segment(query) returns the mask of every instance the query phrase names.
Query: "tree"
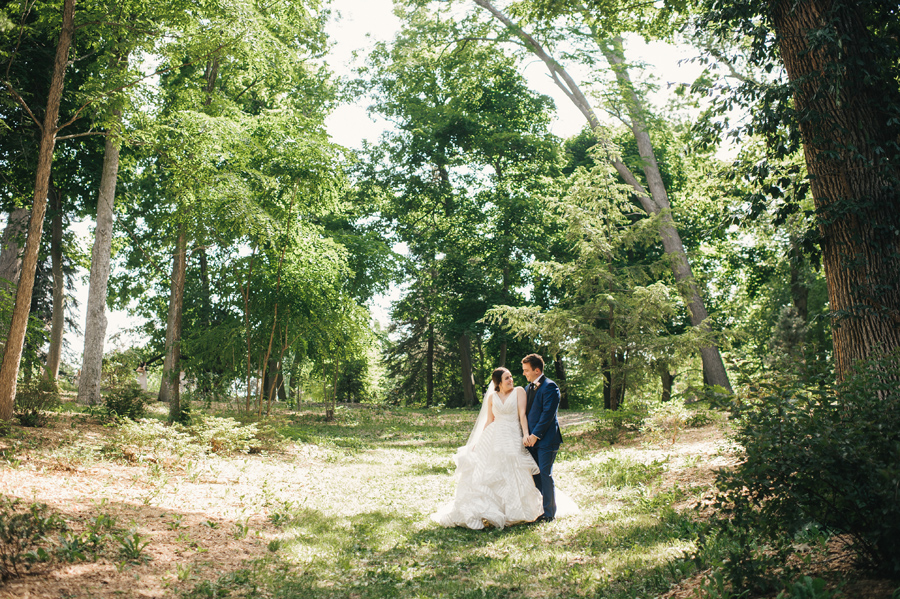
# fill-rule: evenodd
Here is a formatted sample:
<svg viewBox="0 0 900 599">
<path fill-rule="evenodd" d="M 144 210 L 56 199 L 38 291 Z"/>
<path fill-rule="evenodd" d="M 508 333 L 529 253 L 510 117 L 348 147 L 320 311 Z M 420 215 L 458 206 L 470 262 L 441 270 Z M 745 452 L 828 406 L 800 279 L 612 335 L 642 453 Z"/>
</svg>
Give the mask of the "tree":
<svg viewBox="0 0 900 599">
<path fill-rule="evenodd" d="M 696 327 L 677 334 L 670 329 L 681 306 L 676 289 L 659 280 L 666 270 L 663 255 L 646 249 L 654 247 L 657 225 L 652 219 L 636 218 L 630 198 L 631 190 L 617 181 L 617 175 L 606 156 L 598 156 L 591 168 L 580 166 L 559 187 L 559 198 L 552 204 L 553 212 L 566 228 L 566 240 L 571 248 L 571 259 L 564 262 L 548 260 L 536 263 L 533 267 L 549 285 L 558 289 L 557 300 L 550 307 L 529 306 L 525 307 L 497 306 L 487 313 L 489 319 L 506 327 L 515 334 L 539 338 L 548 345 L 551 356 L 565 350 L 575 356 L 582 367 L 605 379 L 604 390 L 606 408 L 616 410 L 624 401 L 626 389 L 642 383 L 647 373 L 655 372 L 655 363 L 684 356 L 711 341 L 699 335 Z"/>
<path fill-rule="evenodd" d="M 412 279 L 408 293 L 394 308 L 397 318 L 408 325 L 399 330 L 413 336 L 400 342 L 403 355 L 414 356 L 418 347 L 429 369 L 423 378 L 426 404 L 432 400 L 434 380 L 444 376 L 430 368 L 457 368 L 463 404 L 474 405 L 489 374 L 485 358 L 485 338 L 491 343 L 491 363 L 505 359 L 505 334 L 495 327 L 490 329 L 479 321 L 493 301 L 520 302 L 525 298 L 515 289 L 525 285 L 521 277 L 530 256 L 544 252 L 541 234 L 541 203 L 536 198 L 543 176 L 553 174 L 556 164 L 558 142 L 547 132 L 550 99 L 529 91 L 512 58 L 499 58 L 489 45 L 470 39 L 460 42 L 460 31 L 454 24 L 441 21 L 426 9 L 413 12 L 392 46 L 382 45 L 371 55 L 370 65 L 377 103 L 372 108 L 397 123 L 398 132 L 386 135 L 367 162 L 374 166 L 364 175 L 375 184 L 371 193 L 381 200 L 381 215 L 410 250 L 413 266 L 407 270 Z M 437 359 L 437 347 L 449 357 L 446 364 Z M 418 368 L 410 368 L 406 373 L 417 376 Z M 522 234 L 527 222 L 531 234 Z"/>
<path fill-rule="evenodd" d="M 623 180 L 633 188 L 634 196 L 649 216 L 657 216 L 660 238 L 670 261 L 672 270 L 688 309 L 692 324 L 705 333 L 710 331 L 707 310 L 695 279 L 676 224 L 672 217 L 669 197 L 661 177 L 649 129 L 647 105 L 632 82 L 621 36 L 622 30 L 631 27 L 642 27 L 646 33 L 670 14 L 668 7 L 654 13 L 652 9 L 641 8 L 632 14 L 631 7 L 618 5 L 593 7 L 588 4 L 538 3 L 518 8 L 522 12 L 551 28 L 548 37 L 585 40 L 594 45 L 607 62 L 615 78 L 616 111 L 631 129 L 640 151 L 640 166 L 645 179 L 643 183 L 617 155 L 610 154 L 611 163 Z M 598 130 L 602 123 L 579 85 L 538 39 L 487 0 L 475 0 L 476 4 L 487 11 L 526 48 L 545 63 L 555 83 L 585 116 L 591 129 Z M 730 390 L 731 386 L 717 345 L 700 347 L 707 383 Z M 570 23 L 557 30 L 554 25 L 557 19 Z M 587 64 L 594 65 L 590 50 L 585 50 Z M 652 22 L 649 26 L 643 20 Z"/>
<path fill-rule="evenodd" d="M 28 319 L 46 205 L 52 159 L 57 137 L 59 108 L 64 84 L 65 71 L 69 62 L 69 51 L 74 31 L 75 0 L 64 0 L 59 39 L 57 45 L 52 78 L 43 121 L 40 125 L 41 138 L 31 214 L 22 262 L 22 272 L 16 294 L 16 301 L 0 369 L 0 419 L 9 420 L 12 416 L 18 372 Z M 8 90 L 15 95 L 15 91 L 7 81 Z"/>
<path fill-rule="evenodd" d="M 733 39 L 735 31 L 748 41 L 750 62 L 768 70 L 782 63 L 788 80 L 764 86 L 747 79 L 731 97 L 753 108 L 753 130 L 767 134 L 777 153 L 790 152 L 802 142 L 816 214 L 833 326 L 834 359 L 838 378 L 843 380 L 854 363 L 900 345 L 900 239 L 895 233 L 900 227 L 900 146 L 896 143 L 900 132 L 900 90 L 897 86 L 900 52 L 896 43 L 899 26 L 895 17 L 896 3 L 876 1 L 806 0 L 799 2 L 703 2 L 700 26 L 712 30 L 720 39 Z"/>
</svg>

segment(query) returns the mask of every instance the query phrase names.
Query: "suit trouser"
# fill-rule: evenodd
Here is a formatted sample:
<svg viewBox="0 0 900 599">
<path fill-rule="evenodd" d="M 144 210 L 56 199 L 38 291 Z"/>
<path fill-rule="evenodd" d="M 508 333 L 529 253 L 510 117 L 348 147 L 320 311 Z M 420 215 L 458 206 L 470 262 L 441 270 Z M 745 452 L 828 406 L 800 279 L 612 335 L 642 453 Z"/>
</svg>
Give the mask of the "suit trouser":
<svg viewBox="0 0 900 599">
<path fill-rule="evenodd" d="M 553 464 L 559 447 L 550 447 L 546 448 L 538 445 L 527 448 L 540 469 L 540 473 L 533 476 L 536 488 L 541 492 L 543 499 L 544 517 L 549 520 L 554 519 L 556 514 L 555 487 L 552 475 Z"/>
</svg>

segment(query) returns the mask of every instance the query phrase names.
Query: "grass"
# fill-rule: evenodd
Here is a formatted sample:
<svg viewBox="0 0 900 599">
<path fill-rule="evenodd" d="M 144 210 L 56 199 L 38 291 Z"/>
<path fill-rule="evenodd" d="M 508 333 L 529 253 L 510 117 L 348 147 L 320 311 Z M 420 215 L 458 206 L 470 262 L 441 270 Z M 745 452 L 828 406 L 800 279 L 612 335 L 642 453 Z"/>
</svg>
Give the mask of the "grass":
<svg viewBox="0 0 900 599">
<path fill-rule="evenodd" d="M 453 453 L 465 441 L 476 414 L 471 411 L 343 408 L 327 423 L 320 410 L 280 413 L 267 422 L 285 440 L 260 454 L 187 451 L 183 459 L 170 455 L 182 445 L 141 443 L 134 457 L 121 449 L 141 435 L 113 426 L 105 439 L 81 436 L 78 425 L 89 417 L 78 415 L 54 442 L 32 442 L 23 437 L 0 439 L 0 468 L 15 468 L 19 459 L 92 466 L 101 472 L 107 464 L 133 471 L 134 480 L 110 479 L 112 500 L 159 514 L 157 529 L 132 532 L 133 555 L 142 556 L 145 547 L 159 547 L 164 534 L 185 547 L 196 534 L 216 534 L 259 544 L 260 552 L 227 571 L 204 568 L 200 561 L 170 565 L 170 591 L 181 597 L 314 597 L 318 598 L 447 597 L 654 597 L 694 571 L 693 563 L 682 557 L 693 548 L 698 529 L 692 512 L 679 509 L 699 493 L 668 484 L 665 477 L 680 463 L 698 464 L 699 460 L 669 459 L 664 452 L 676 452 L 678 448 L 609 447 L 596 432 L 588 412 L 569 430 L 556 467 L 557 483 L 582 507 L 582 514 L 554 522 L 480 531 L 441 528 L 429 516 L 454 494 Z M 182 489 L 203 486 L 209 490 L 209 512 L 200 513 L 200 527 L 189 530 L 177 510 L 184 500 Z M 185 515 L 201 509 L 183 507 Z"/>
<path fill-rule="evenodd" d="M 429 520 L 430 513 L 452 496 L 453 451 L 465 441 L 474 414 L 456 411 L 394 410 L 382 411 L 344 410 L 332 425 L 315 414 L 297 415 L 278 429 L 287 438 L 328 449 L 327 466 L 311 482 L 311 488 L 288 518 L 277 512 L 281 530 L 277 551 L 237 572 L 229 573 L 214 583 L 201 583 L 185 597 L 222 596 L 226 592 L 273 597 L 564 597 L 597 596 L 626 598 L 654 596 L 691 572 L 694 566 L 681 558 L 693 545 L 697 529 L 692 515 L 671 508 L 685 493 L 662 492 L 658 487 L 666 461 L 654 460 L 644 463 L 613 450 L 599 452 L 577 446 L 591 444 L 575 438 L 576 452 L 557 462 L 558 481 L 583 507 L 582 515 L 553 523 L 482 531 L 441 528 Z"/>
</svg>

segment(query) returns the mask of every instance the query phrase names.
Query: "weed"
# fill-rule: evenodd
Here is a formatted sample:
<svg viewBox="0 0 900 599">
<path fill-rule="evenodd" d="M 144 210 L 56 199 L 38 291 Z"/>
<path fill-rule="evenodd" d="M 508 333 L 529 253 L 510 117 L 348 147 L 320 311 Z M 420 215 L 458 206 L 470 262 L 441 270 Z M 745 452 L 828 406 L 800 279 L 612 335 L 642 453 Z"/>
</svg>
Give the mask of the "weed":
<svg viewBox="0 0 900 599">
<path fill-rule="evenodd" d="M 46 505 L 35 502 L 25 507 L 19 499 L 13 499 L 0 495 L 0 580 L 5 580 L 22 574 L 21 567 L 27 568 L 36 561 L 47 561 L 43 558 L 49 554 L 38 545 L 49 532 L 65 528 L 65 524 L 60 517 L 49 513 Z"/>
<path fill-rule="evenodd" d="M 232 535 L 234 538 L 239 540 L 246 538 L 249 532 L 249 519 L 242 522 L 235 522 L 233 526 Z"/>
<path fill-rule="evenodd" d="M 792 584 L 778 595 L 777 599 L 831 599 L 837 596 L 827 589 L 825 580 L 818 578 L 813 578 L 805 576 L 798 581 Z"/>
<path fill-rule="evenodd" d="M 283 501 L 278 509 L 269 514 L 269 521 L 276 526 L 282 526 L 292 519 L 292 511 L 294 507 L 294 502 L 290 501 Z"/>
<path fill-rule="evenodd" d="M 58 556 L 63 560 L 68 562 L 85 561 L 87 549 L 85 541 L 80 535 L 75 535 L 70 533 L 60 537 L 60 543 L 56 550 Z"/>
<path fill-rule="evenodd" d="M 177 530 L 181 528 L 183 523 L 184 516 L 181 514 L 174 514 L 171 521 L 167 525 L 170 530 Z"/>
<path fill-rule="evenodd" d="M 666 469 L 666 460 L 655 460 L 649 463 L 642 463 L 623 458 L 613 457 L 598 463 L 594 474 L 607 486 L 620 489 L 625 487 L 645 484 L 659 477 Z"/>
<path fill-rule="evenodd" d="M 267 545 L 268 551 L 274 553 L 278 552 L 281 548 L 283 544 L 283 539 L 272 539 Z"/>
<path fill-rule="evenodd" d="M 144 554 L 144 549 L 150 544 L 149 540 L 145 540 L 134 528 L 117 538 L 120 544 L 119 551 L 120 555 L 127 560 L 134 562 L 144 561 L 148 558 Z"/>
<path fill-rule="evenodd" d="M 715 571 L 704 579 L 700 587 L 695 590 L 694 596 L 698 599 L 742 599 L 750 595 L 750 591 L 746 590 L 736 593 L 727 585 L 721 572 Z"/>
</svg>

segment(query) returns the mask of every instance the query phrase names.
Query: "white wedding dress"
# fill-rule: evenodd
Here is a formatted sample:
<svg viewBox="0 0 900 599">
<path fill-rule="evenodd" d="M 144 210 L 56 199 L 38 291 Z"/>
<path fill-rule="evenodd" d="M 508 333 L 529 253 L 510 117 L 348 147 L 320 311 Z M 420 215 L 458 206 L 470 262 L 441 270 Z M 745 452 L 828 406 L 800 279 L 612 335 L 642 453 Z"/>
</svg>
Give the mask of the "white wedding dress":
<svg viewBox="0 0 900 599">
<path fill-rule="evenodd" d="M 543 513 L 541 492 L 536 489 L 532 476 L 539 473 L 537 465 L 523 444 L 523 433 L 520 425 L 515 390 L 503 401 L 495 391 L 492 395 L 493 422 L 486 426 L 474 444 L 459 448 L 455 457 L 457 487 L 454 499 L 438 510 L 431 518 L 445 527 L 463 526 L 473 529 L 483 529 L 487 523 L 499 529 L 514 523 L 533 521 Z"/>
</svg>

